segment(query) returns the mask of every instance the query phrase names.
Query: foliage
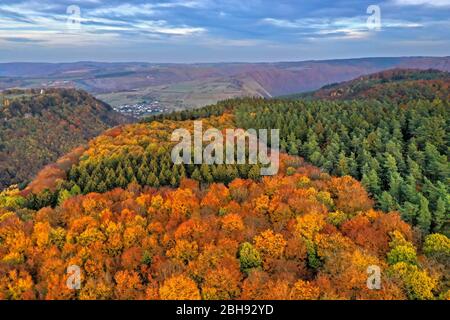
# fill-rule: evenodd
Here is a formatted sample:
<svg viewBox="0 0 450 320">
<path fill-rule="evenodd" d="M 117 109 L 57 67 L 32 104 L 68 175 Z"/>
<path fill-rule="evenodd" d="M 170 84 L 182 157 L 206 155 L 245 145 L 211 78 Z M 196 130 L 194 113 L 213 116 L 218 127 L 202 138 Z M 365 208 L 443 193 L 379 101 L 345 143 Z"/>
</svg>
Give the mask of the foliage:
<svg viewBox="0 0 450 320">
<path fill-rule="evenodd" d="M 214 106 L 147 119 L 138 124 L 116 127 L 93 139 L 88 146 L 78 148 L 42 170 L 26 188 L 11 187 L 0 194 L 0 299 L 443 299 L 448 297 L 448 271 L 449 239 L 443 233 L 448 233 L 448 99 L 447 80 L 431 71 L 419 75 L 431 78 L 417 84 L 416 73 L 394 72 L 369 78 L 359 87 L 350 87 L 357 94 L 373 92 L 377 100 L 330 101 L 322 100 L 266 100 L 251 98 L 224 101 Z M 192 130 L 194 120 L 202 117 L 205 128 L 280 128 L 282 153 L 278 175 L 260 178 L 260 165 L 173 165 L 170 158 L 172 130 L 183 128 Z M 81 291 L 67 288 L 67 266 L 78 265 L 82 270 Z M 375 265 L 382 270 L 382 287 L 378 291 L 367 288 L 368 268 Z M 69 103 L 74 94 L 71 90 L 50 92 L 49 102 Z M 437 86 L 435 91 L 416 92 L 417 87 Z M 60 100 L 56 92 L 67 94 L 69 101 Z M 398 92 L 400 84 L 405 85 L 405 93 Z M 309 165 L 299 155 L 321 168 Z M 397 92 L 400 98 L 389 100 Z"/>
<path fill-rule="evenodd" d="M 239 253 L 240 265 L 242 270 L 246 272 L 253 268 L 259 268 L 261 265 L 262 261 L 260 255 L 260 254 L 250 243 L 246 242 L 242 244 Z"/>
<path fill-rule="evenodd" d="M 394 254 L 394 249 L 406 246 L 415 252 L 410 227 L 395 213 L 386 214 L 369 208 L 365 210 L 359 209 L 367 206 L 368 195 L 359 195 L 350 204 L 339 200 L 351 198 L 355 191 L 347 185 L 359 186 L 356 181 L 348 181 L 349 177 L 337 178 L 317 174 L 317 169 L 309 166 L 297 167 L 295 173 L 264 178 L 260 181 L 238 179 L 228 185 L 212 184 L 201 190 L 193 180 L 182 180 L 178 189 L 144 187 L 131 183 L 127 189 L 118 188 L 101 194 L 95 193 L 70 197 L 54 208 L 42 208 L 34 213 L 30 221 L 23 221 L 17 213 L 22 209 L 0 212 L 0 296 L 4 299 L 273 299 L 392 299 L 408 297 L 416 299 L 428 299 L 443 296 L 446 289 L 439 277 L 433 278 L 429 274 L 439 275 L 441 268 L 425 261 L 427 257 L 416 255 L 423 264 L 412 264 L 409 254 Z M 374 264 L 386 269 L 390 262 L 389 274 L 383 274 L 383 290 L 367 290 L 367 267 Z M 81 290 L 71 290 L 66 287 L 67 269 L 71 264 L 81 267 Z M 279 208 L 288 208 L 292 215 L 286 216 L 287 223 L 281 225 L 270 217 Z M 344 210 L 352 213 L 339 218 L 338 224 L 327 218 L 330 214 Z M 328 194 L 335 204 L 334 211 L 330 211 L 319 194 Z M 241 190 L 239 201 L 234 198 L 235 190 Z M 308 181 L 307 188 L 300 181 Z"/>
<path fill-rule="evenodd" d="M 0 105 L 0 190 L 12 184 L 22 184 L 28 182 L 41 168 L 72 149 L 81 145 L 93 137 L 110 127 L 128 121 L 123 116 L 114 112 L 110 106 L 96 99 L 85 92 L 72 89 L 46 89 L 42 95 L 38 89 L 16 90 L 12 92 L 6 91 L 0 94 L 0 103 L 7 99 L 8 104 Z"/>
<path fill-rule="evenodd" d="M 434 231 L 448 234 L 449 208 L 448 178 L 450 173 L 448 161 L 449 109 L 449 99 L 416 100 L 412 98 L 403 103 L 398 103 L 387 100 L 354 100 L 350 101 L 302 100 L 252 100 L 236 101 L 235 105 L 236 125 L 244 128 L 280 128 L 281 151 L 301 156 L 314 165 L 333 175 L 343 176 L 348 175 L 362 181 L 363 185 L 377 202 L 377 207 L 385 211 L 400 210 L 405 221 L 418 226 L 425 234 Z"/>
<path fill-rule="evenodd" d="M 428 256 L 437 258 L 438 259 L 447 260 L 447 264 L 450 257 L 450 239 L 444 235 L 440 234 L 431 234 L 426 237 L 424 242 L 423 249 L 424 253 Z"/>
</svg>

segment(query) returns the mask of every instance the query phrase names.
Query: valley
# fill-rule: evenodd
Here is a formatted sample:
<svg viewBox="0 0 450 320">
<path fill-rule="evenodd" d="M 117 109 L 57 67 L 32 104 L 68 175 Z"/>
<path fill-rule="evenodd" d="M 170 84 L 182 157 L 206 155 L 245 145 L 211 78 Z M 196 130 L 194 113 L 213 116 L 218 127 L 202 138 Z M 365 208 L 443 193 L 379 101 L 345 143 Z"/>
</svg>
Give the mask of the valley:
<svg viewBox="0 0 450 320">
<path fill-rule="evenodd" d="M 350 80 L 360 76 L 392 68 L 406 68 L 433 69 L 450 72 L 450 57 L 400 57 L 398 58 L 371 58 L 313 61 L 266 63 L 223 63 L 201 64 L 163 64 L 141 63 L 110 63 L 88 62 L 64 63 L 14 63 L 0 64 L 0 89 L 19 87 L 66 87 L 83 89 L 116 108 L 126 105 L 142 104 L 146 101 L 158 101 L 163 109 L 170 111 L 195 108 L 215 103 L 221 100 L 239 97 L 273 97 L 315 90 L 329 84 Z"/>
</svg>

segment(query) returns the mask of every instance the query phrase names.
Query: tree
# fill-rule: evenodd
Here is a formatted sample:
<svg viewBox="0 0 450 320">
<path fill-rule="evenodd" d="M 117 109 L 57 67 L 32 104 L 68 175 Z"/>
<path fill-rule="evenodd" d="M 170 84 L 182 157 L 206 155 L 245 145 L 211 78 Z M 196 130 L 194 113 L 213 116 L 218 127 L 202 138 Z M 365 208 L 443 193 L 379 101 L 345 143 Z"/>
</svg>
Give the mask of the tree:
<svg viewBox="0 0 450 320">
<path fill-rule="evenodd" d="M 228 300 L 237 298 L 239 296 L 240 292 L 239 284 L 241 276 L 238 270 L 233 270 L 229 268 L 220 267 L 216 270 L 212 270 L 208 271 L 205 277 L 202 287 L 202 295 L 205 300 Z"/>
<path fill-rule="evenodd" d="M 288 137 L 288 150 L 289 154 L 294 155 L 298 155 L 299 151 L 297 145 L 297 140 L 294 134 L 292 132 Z"/>
<path fill-rule="evenodd" d="M 290 294 L 290 298 L 294 300 L 316 300 L 319 298 L 320 294 L 320 288 L 308 281 L 300 280 L 298 280 L 294 285 L 292 289 Z"/>
<path fill-rule="evenodd" d="M 172 257 L 180 262 L 180 263 L 187 264 L 198 256 L 198 246 L 196 242 L 191 242 L 181 239 L 177 241 L 175 247 L 167 251 L 167 255 L 168 257 Z"/>
<path fill-rule="evenodd" d="M 164 281 L 163 285 L 159 289 L 160 298 L 163 300 L 200 300 L 201 297 L 197 286 L 194 281 L 187 277 L 183 275 L 175 275 Z"/>
<path fill-rule="evenodd" d="M 202 181 L 202 176 L 198 168 L 195 168 L 194 172 L 192 173 L 191 178 L 198 181 Z"/>
<path fill-rule="evenodd" d="M 64 189 L 59 192 L 58 199 L 57 201 L 58 205 L 61 205 L 64 201 L 68 199 L 72 196 L 70 192 L 68 190 Z"/>
<path fill-rule="evenodd" d="M 362 183 L 371 194 L 373 196 L 377 196 L 380 192 L 380 183 L 376 170 L 372 169 L 366 174 L 363 174 L 363 176 L 361 181 Z"/>
<path fill-rule="evenodd" d="M 0 299 L 25 300 L 32 299 L 34 298 L 33 287 L 33 282 L 31 276 L 25 271 L 21 271 L 13 270 L 0 277 Z"/>
<path fill-rule="evenodd" d="M 435 233 L 436 234 L 431 234 L 425 237 L 423 248 L 424 253 L 428 256 L 433 258 L 440 259 L 445 262 L 446 260 L 450 259 L 450 239 L 443 234 Z"/>
<path fill-rule="evenodd" d="M 404 184 L 403 180 L 398 172 L 394 172 L 390 177 L 389 186 L 389 192 L 398 205 L 401 201 L 401 188 Z"/>
<path fill-rule="evenodd" d="M 411 224 L 415 223 L 418 213 L 418 206 L 414 204 L 407 201 L 406 200 L 403 204 L 402 208 L 400 209 L 402 216 L 403 219 L 407 222 Z"/>
<path fill-rule="evenodd" d="M 409 264 L 405 262 L 400 262 L 395 264 L 390 268 L 389 272 L 392 276 L 400 278 L 403 283 L 407 293 L 410 299 L 415 300 L 425 300 L 434 298 L 433 291 L 436 287 L 436 280 L 429 276 L 426 271 L 420 270 L 418 266 Z"/>
<path fill-rule="evenodd" d="M 261 178 L 261 173 L 260 166 L 258 165 L 253 165 L 249 171 L 248 176 L 249 179 L 258 180 Z"/>
<path fill-rule="evenodd" d="M 419 194 L 419 210 L 417 220 L 418 225 L 420 229 L 424 234 L 428 234 L 430 230 L 432 216 L 428 206 L 429 205 L 429 201 L 421 194 Z"/>
<path fill-rule="evenodd" d="M 260 254 L 258 250 L 254 248 L 252 244 L 246 242 L 241 245 L 241 247 L 239 251 L 239 258 L 240 262 L 241 270 L 247 273 L 253 268 L 258 268 L 261 266 L 262 262 Z"/>
<path fill-rule="evenodd" d="M 437 232 L 441 231 L 446 221 L 448 221 L 448 216 L 446 202 L 444 198 L 440 197 L 437 201 L 436 207 L 433 218 L 434 225 L 433 232 Z"/>
<path fill-rule="evenodd" d="M 245 226 L 240 215 L 231 213 L 224 216 L 222 220 L 222 228 L 225 232 L 227 235 L 231 236 L 235 234 L 239 234 L 243 232 L 245 230 Z"/>
<path fill-rule="evenodd" d="M 396 209 L 396 204 L 392 196 L 386 191 L 382 192 L 381 196 L 378 200 L 379 204 L 381 209 L 386 212 L 391 211 Z"/>
<path fill-rule="evenodd" d="M 437 149 L 434 145 L 430 143 L 426 143 L 425 150 L 425 166 L 424 170 L 427 176 L 434 180 L 440 180 L 445 181 L 445 178 L 449 176 L 449 168 L 447 160 L 447 156 L 441 155 Z"/>
<path fill-rule="evenodd" d="M 412 243 L 406 241 L 402 235 L 398 232 L 394 232 L 393 236 L 394 238 L 390 245 L 391 249 L 387 255 L 387 262 L 391 265 L 401 262 L 412 264 L 417 264 L 417 255 L 416 250 Z"/>
<path fill-rule="evenodd" d="M 276 234 L 271 230 L 266 230 L 259 235 L 254 237 L 255 247 L 261 254 L 261 255 L 264 260 L 268 258 L 279 258 L 283 255 L 286 244 L 286 240 L 284 238 L 281 234 Z"/>
<path fill-rule="evenodd" d="M 401 186 L 403 197 L 406 201 L 412 204 L 418 204 L 417 189 L 417 184 L 416 179 L 411 173 L 406 179 L 405 183 Z"/>
<path fill-rule="evenodd" d="M 115 290 L 115 298 L 123 300 L 129 300 L 133 299 L 135 300 L 143 298 L 144 291 L 144 287 L 142 283 L 138 273 L 134 271 L 118 271 L 114 277 L 116 283 Z"/>
</svg>

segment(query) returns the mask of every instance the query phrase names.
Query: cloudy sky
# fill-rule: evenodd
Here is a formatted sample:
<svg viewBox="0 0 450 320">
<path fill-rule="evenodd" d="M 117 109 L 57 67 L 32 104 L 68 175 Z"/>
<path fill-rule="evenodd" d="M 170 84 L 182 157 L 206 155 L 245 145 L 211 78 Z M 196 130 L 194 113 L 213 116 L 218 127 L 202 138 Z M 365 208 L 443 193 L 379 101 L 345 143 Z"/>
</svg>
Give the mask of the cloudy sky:
<svg viewBox="0 0 450 320">
<path fill-rule="evenodd" d="M 278 61 L 376 56 L 406 56 L 429 55 L 450 56 L 450 0 L 381 0 L 377 1 L 355 0 L 159 0 L 152 1 L 60 0 L 0 0 L 0 61 L 41 61 L 60 62 L 85 60 L 108 61 L 194 62 L 241 61 Z"/>
</svg>

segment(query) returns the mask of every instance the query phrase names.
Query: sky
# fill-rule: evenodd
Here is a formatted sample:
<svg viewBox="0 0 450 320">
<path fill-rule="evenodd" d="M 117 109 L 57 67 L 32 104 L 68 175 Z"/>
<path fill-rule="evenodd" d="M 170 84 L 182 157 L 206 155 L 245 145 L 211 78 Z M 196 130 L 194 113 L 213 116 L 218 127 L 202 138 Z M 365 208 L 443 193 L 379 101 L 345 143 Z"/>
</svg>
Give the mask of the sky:
<svg viewBox="0 0 450 320">
<path fill-rule="evenodd" d="M 38 62 L 105 61 L 182 62 L 243 62 L 316 60 L 340 58 L 402 56 L 450 56 L 450 0 L 263 0 L 157 0 L 153 1 L 57 0 L 0 0 L 0 62 L 24 61 Z"/>
</svg>

